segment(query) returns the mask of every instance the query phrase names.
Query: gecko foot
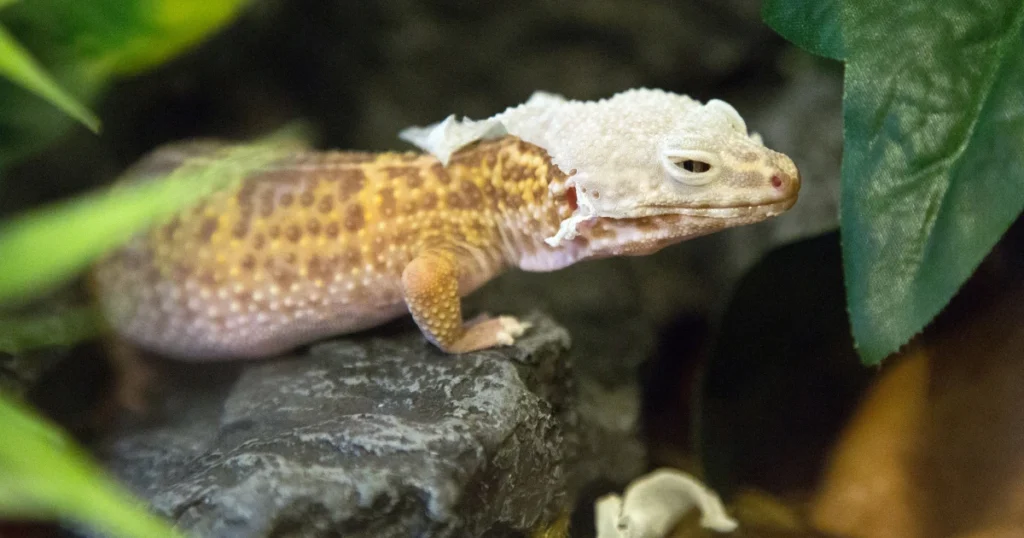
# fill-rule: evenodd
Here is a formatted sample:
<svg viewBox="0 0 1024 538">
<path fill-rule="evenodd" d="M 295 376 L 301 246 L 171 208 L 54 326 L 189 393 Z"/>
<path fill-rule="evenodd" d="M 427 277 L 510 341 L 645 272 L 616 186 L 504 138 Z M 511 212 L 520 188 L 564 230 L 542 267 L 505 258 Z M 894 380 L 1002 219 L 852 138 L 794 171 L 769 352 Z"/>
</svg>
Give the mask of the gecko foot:
<svg viewBox="0 0 1024 538">
<path fill-rule="evenodd" d="M 471 321 L 467 323 L 465 333 L 446 350 L 453 353 L 463 353 L 513 344 L 516 338 L 523 335 L 532 325 L 527 322 L 522 322 L 512 316 L 501 316 L 494 318 L 478 316 Z"/>
</svg>

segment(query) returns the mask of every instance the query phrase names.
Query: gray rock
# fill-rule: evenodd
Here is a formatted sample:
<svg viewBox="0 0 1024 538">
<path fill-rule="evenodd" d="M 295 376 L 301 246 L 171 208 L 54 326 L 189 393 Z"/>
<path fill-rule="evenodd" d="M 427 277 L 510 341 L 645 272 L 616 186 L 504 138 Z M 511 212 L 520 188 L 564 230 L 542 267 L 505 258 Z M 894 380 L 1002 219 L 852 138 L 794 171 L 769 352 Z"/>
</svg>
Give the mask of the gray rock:
<svg viewBox="0 0 1024 538">
<path fill-rule="evenodd" d="M 154 509 L 197 537 L 329 536 L 372 537 L 516 535 L 542 526 L 567 509 L 566 466 L 573 453 L 572 435 L 566 429 L 574 420 L 567 349 L 568 333 L 545 317 L 533 315 L 534 328 L 514 346 L 452 358 L 437 352 L 405 321 L 367 335 L 316 344 L 303 356 L 244 365 L 167 365 L 164 407 L 156 420 L 126 427 L 100 444 L 100 454 L 118 476 L 153 505 Z"/>
</svg>

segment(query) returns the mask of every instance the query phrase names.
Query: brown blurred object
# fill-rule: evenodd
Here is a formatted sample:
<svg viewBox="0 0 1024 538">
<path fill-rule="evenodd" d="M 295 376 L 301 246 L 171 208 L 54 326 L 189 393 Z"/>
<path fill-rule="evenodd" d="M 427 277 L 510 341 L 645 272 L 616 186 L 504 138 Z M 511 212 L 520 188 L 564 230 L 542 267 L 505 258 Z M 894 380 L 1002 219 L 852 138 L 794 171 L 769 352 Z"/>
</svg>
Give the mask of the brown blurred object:
<svg viewBox="0 0 1024 538">
<path fill-rule="evenodd" d="M 717 537 L 742 538 L 826 538 L 825 536 L 807 527 L 801 516 L 801 507 L 793 503 L 788 503 L 768 493 L 751 489 L 745 489 L 738 492 L 728 507 L 728 513 L 739 522 L 739 528 L 728 534 L 718 533 L 700 526 L 700 516 L 698 511 L 693 511 L 679 523 L 668 538 L 713 538 Z"/>
<path fill-rule="evenodd" d="M 809 517 L 817 528 L 837 535 L 860 538 L 999 538 L 1024 535 L 1024 278 L 1024 233 L 1019 220 L 941 315 L 913 343 L 886 363 L 880 376 L 836 447 Z"/>
</svg>

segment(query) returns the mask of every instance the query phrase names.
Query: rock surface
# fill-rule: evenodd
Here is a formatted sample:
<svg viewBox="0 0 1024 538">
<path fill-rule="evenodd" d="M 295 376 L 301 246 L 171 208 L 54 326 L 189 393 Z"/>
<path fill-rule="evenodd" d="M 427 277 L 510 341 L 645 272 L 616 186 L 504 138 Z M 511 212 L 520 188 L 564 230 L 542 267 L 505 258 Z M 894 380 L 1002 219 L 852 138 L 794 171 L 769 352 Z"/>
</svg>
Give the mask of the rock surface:
<svg viewBox="0 0 1024 538">
<path fill-rule="evenodd" d="M 399 322 L 367 336 L 329 341 L 312 347 L 304 356 L 243 365 L 160 364 L 165 371 L 163 407 L 148 423 L 129 425 L 100 444 L 99 451 L 117 475 L 181 528 L 197 537 L 328 536 L 365 537 L 450 536 L 516 536 L 547 524 L 567 508 L 566 474 L 573 451 L 572 434 L 565 428 L 573 422 L 567 332 L 547 318 L 531 315 L 534 327 L 517 345 L 455 358 L 444 356 L 425 343 L 411 323 Z"/>
</svg>

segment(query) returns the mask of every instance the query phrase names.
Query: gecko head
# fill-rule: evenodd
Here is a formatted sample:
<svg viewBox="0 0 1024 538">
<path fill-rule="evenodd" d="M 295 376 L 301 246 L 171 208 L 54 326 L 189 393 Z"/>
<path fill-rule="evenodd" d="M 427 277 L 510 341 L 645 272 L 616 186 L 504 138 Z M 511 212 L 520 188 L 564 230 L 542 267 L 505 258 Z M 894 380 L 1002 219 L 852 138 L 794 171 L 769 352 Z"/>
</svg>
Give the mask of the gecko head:
<svg viewBox="0 0 1024 538">
<path fill-rule="evenodd" d="M 648 254 L 675 242 L 736 226 L 758 222 L 785 212 L 796 202 L 800 186 L 800 175 L 793 161 L 785 155 L 765 147 L 758 135 L 748 133 L 745 123 L 735 109 L 723 101 L 713 100 L 702 105 L 694 102 L 678 113 L 678 117 L 645 131 L 626 121 L 619 139 L 629 139 L 630 132 L 639 134 L 623 147 L 607 149 L 607 158 L 579 158 L 575 174 L 565 183 L 577 208 L 562 224 L 559 234 L 587 245 L 586 257 Z M 561 238 L 557 235 L 547 241 L 554 245 Z"/>
<path fill-rule="evenodd" d="M 403 138 L 434 154 L 445 164 L 453 151 L 476 140 L 513 135 L 544 150 L 568 179 L 559 186 L 571 213 L 561 221 L 558 232 L 544 241 L 555 248 L 571 241 L 578 258 L 649 253 L 677 241 L 727 228 L 757 222 L 786 211 L 795 203 L 800 185 L 799 172 L 789 157 L 765 147 L 758 135 L 748 133 L 745 122 L 731 105 L 716 99 L 703 104 L 687 96 L 656 89 L 637 88 L 597 101 L 578 101 L 539 91 L 529 101 L 485 120 L 457 120 L 452 116 L 435 126 L 403 130 Z"/>
</svg>

